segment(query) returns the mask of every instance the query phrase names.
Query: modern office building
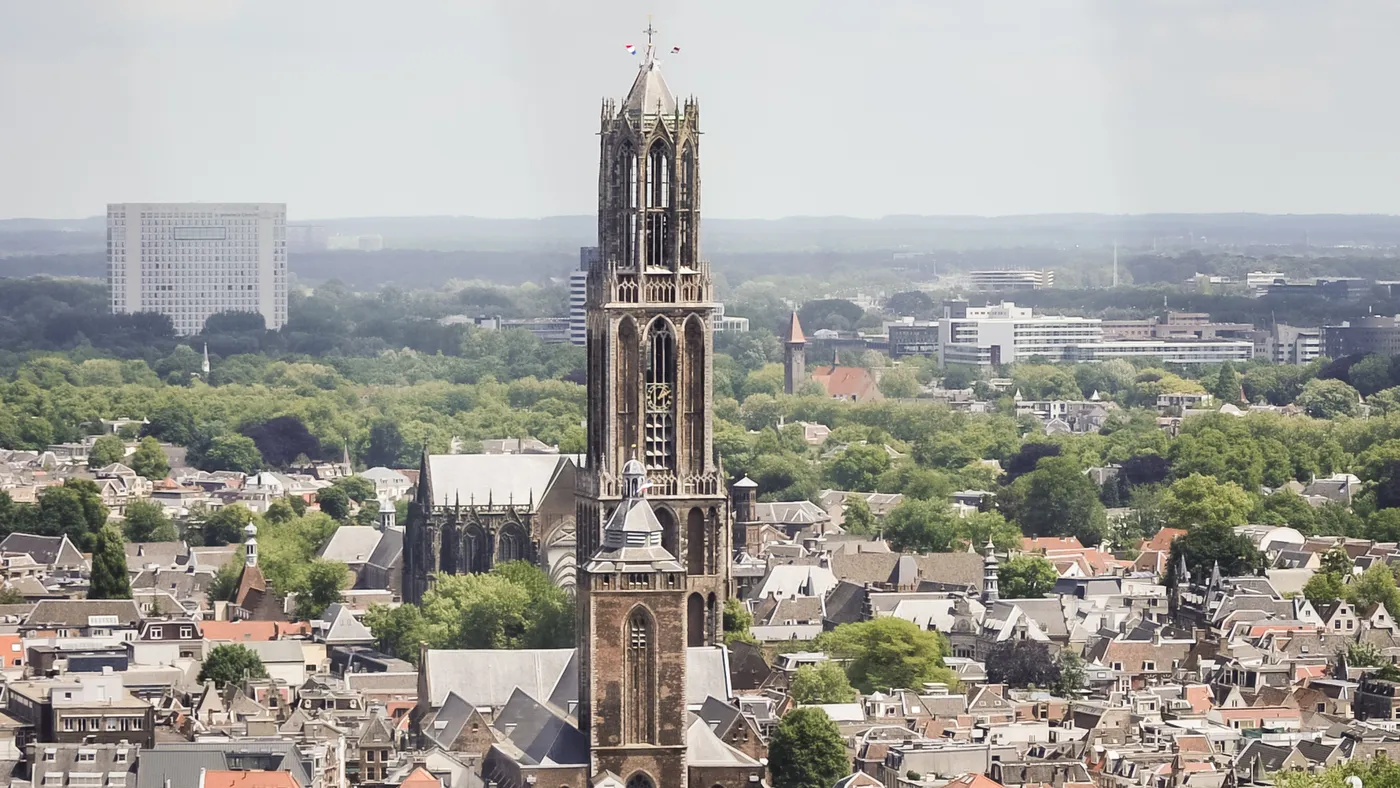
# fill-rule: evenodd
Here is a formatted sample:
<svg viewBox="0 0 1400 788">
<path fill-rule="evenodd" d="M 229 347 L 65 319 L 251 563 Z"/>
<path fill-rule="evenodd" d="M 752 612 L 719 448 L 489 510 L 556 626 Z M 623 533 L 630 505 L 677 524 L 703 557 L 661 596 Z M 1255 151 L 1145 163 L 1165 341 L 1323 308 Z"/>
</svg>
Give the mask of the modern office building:
<svg viewBox="0 0 1400 788">
<path fill-rule="evenodd" d="M 238 311 L 261 313 L 268 329 L 277 330 L 287 321 L 286 204 L 260 203 L 126 203 L 107 206 L 107 249 L 110 302 L 113 313 L 155 312 L 169 316 L 177 334 L 188 335 L 201 331 L 208 316 L 221 312 Z"/>
<path fill-rule="evenodd" d="M 938 351 L 939 321 L 906 319 L 908 320 L 886 323 L 889 355 L 895 359 L 910 356 L 935 356 Z"/>
<path fill-rule="evenodd" d="M 1101 319 L 1081 317 L 1034 315 L 1029 307 L 1018 307 L 1012 302 L 972 309 L 964 301 L 945 304 L 945 316 L 939 323 L 937 334 L 940 367 L 950 363 L 980 365 L 1008 364 L 1039 357 L 1051 362 L 1066 360 L 1072 349 L 1082 345 L 1102 343 Z"/>
<path fill-rule="evenodd" d="M 1300 327 L 1283 324 L 1277 324 L 1269 329 L 1262 329 L 1254 332 L 1255 357 L 1267 359 L 1276 364 L 1308 364 L 1322 355 L 1322 329 L 1317 327 Z"/>
<path fill-rule="evenodd" d="M 725 315 L 724 303 L 717 303 L 712 314 L 713 332 L 718 333 L 745 333 L 749 331 L 750 325 L 749 318 Z"/>
<path fill-rule="evenodd" d="M 1193 364 L 1247 361 L 1253 358 L 1255 346 L 1252 341 L 1208 339 L 1142 340 L 1129 340 L 1105 341 L 1081 344 L 1068 349 L 1064 360 L 1077 362 L 1100 361 L 1115 358 L 1150 357 L 1165 363 L 1178 364 Z"/>
<path fill-rule="evenodd" d="M 1323 354 L 1334 359 L 1352 355 L 1378 354 L 1388 356 L 1400 354 L 1400 321 L 1391 316 L 1369 316 L 1355 321 L 1345 321 L 1339 325 L 1323 326 L 1321 337 Z"/>
<path fill-rule="evenodd" d="M 581 247 L 579 251 L 579 267 L 570 274 L 569 285 L 569 340 L 573 345 L 586 346 L 586 291 L 588 272 L 599 257 L 599 247 Z"/>
<path fill-rule="evenodd" d="M 968 290 L 979 292 L 1007 292 L 1036 290 L 1054 287 L 1054 272 L 1050 270 L 993 270 L 973 271 L 968 274 Z"/>
</svg>

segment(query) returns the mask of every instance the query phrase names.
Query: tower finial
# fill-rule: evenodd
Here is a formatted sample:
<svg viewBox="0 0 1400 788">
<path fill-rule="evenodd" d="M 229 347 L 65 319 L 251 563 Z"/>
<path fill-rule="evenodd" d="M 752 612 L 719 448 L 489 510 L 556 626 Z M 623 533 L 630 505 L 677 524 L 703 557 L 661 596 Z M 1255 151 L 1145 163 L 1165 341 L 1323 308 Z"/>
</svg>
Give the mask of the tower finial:
<svg viewBox="0 0 1400 788">
<path fill-rule="evenodd" d="M 652 24 L 652 15 L 648 13 L 648 26 L 642 31 L 647 37 L 646 49 L 642 63 L 643 68 L 655 61 L 654 35 L 657 31 Z"/>
</svg>

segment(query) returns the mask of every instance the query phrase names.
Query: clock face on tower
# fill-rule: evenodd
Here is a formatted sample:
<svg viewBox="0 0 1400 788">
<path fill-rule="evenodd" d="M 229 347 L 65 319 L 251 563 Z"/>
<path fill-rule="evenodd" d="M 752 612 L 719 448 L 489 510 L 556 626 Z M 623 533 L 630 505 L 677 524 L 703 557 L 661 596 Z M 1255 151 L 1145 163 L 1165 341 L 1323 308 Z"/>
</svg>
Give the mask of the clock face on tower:
<svg viewBox="0 0 1400 788">
<path fill-rule="evenodd" d="M 647 410 L 652 411 L 670 411 L 672 404 L 673 392 L 669 383 L 655 383 L 647 386 Z"/>
</svg>

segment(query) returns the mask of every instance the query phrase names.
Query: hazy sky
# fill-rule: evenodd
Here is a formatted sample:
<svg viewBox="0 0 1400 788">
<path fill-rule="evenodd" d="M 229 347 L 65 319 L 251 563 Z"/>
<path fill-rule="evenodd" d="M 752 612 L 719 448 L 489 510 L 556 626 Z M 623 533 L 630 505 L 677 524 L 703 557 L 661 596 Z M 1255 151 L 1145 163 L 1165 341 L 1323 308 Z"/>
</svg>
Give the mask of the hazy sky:
<svg viewBox="0 0 1400 788">
<path fill-rule="evenodd" d="M 653 12 L 662 48 L 683 47 L 663 65 L 672 90 L 702 99 L 704 213 L 734 218 L 824 215 L 1213 211 L 1400 213 L 1400 106 L 1393 95 L 1400 68 L 1400 4 L 1392 0 L 625 0 L 0 0 L 0 217 L 74 217 L 100 214 L 109 200 L 286 201 L 292 218 L 443 214 L 507 217 L 591 213 L 596 199 L 597 123 L 600 98 L 625 94 L 638 63 L 624 52 Z"/>
</svg>

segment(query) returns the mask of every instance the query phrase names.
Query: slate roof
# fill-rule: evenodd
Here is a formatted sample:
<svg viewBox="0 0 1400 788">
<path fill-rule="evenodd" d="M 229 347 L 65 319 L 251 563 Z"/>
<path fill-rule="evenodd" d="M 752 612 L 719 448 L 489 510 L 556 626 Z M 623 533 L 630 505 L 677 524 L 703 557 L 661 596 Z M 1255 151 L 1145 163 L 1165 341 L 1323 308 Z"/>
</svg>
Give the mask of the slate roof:
<svg viewBox="0 0 1400 788">
<path fill-rule="evenodd" d="M 240 644 L 257 653 L 263 663 L 304 663 L 305 657 L 302 645 L 303 641 L 287 640 L 255 640 Z"/>
<path fill-rule="evenodd" d="M 918 568 L 921 583 L 929 583 L 958 588 L 970 588 L 981 592 L 983 576 L 983 555 L 966 552 L 936 553 L 912 556 Z M 892 582 L 902 553 L 850 553 L 838 552 L 831 555 L 831 570 L 838 579 L 858 584 Z"/>
<path fill-rule="evenodd" d="M 474 500 L 483 505 L 489 500 L 498 505 L 512 502 L 525 507 L 532 499 L 536 505 L 542 500 L 565 465 L 574 461 L 572 455 L 506 455 L 461 454 L 457 455 L 429 455 L 427 466 L 432 505 L 437 506 L 459 503 L 466 505 Z"/>
<path fill-rule="evenodd" d="M 142 618 L 136 603 L 130 600 L 40 600 L 25 621 L 24 627 L 36 627 L 88 628 L 91 616 L 116 616 L 118 627 L 135 627 Z"/>
<path fill-rule="evenodd" d="M 373 642 L 374 638 L 373 634 L 355 617 L 349 608 L 341 603 L 333 603 L 322 613 L 322 620 L 328 622 L 328 627 L 322 638 L 327 644 L 341 643 Z"/>
<path fill-rule="evenodd" d="M 449 692 L 455 692 L 474 706 L 486 708 L 501 708 L 517 689 L 522 689 L 532 697 L 547 698 L 552 705 L 567 711 L 577 699 L 576 649 L 544 649 L 488 650 L 428 650 L 426 664 L 429 706 L 436 708 L 441 707 Z M 710 696 L 727 699 L 733 696 L 726 649 L 721 647 L 688 647 L 687 651 L 686 684 L 688 705 L 699 707 Z"/>
<path fill-rule="evenodd" d="M 524 649 L 520 650 L 428 650 L 425 664 L 429 705 L 440 708 L 449 692 L 455 692 L 474 705 L 495 708 L 505 706 L 517 688 L 534 697 L 549 697 L 569 661 L 574 657 L 575 649 Z"/>
<path fill-rule="evenodd" d="M 295 743 L 289 741 L 260 739 L 247 739 L 230 742 L 180 742 L 162 743 L 151 749 L 141 751 L 135 788 L 164 788 L 168 779 L 170 786 L 198 786 L 201 771 L 248 770 L 289 771 L 299 786 L 310 786 L 312 782 L 298 755 Z"/>
<path fill-rule="evenodd" d="M 71 567 L 79 567 L 87 564 L 82 554 L 66 536 L 43 536 L 21 533 L 11 533 L 0 541 L 0 553 L 21 553 L 30 555 L 37 563 L 48 566 Z"/>
<path fill-rule="evenodd" d="M 402 554 L 403 546 L 403 529 L 396 527 L 384 531 L 367 563 L 372 566 L 386 569 L 392 568 Z"/>
<path fill-rule="evenodd" d="M 425 722 L 422 728 L 424 735 L 433 745 L 450 751 L 472 713 L 477 709 L 455 692 L 449 692 L 442 706 L 435 712 L 431 722 Z"/>
<path fill-rule="evenodd" d="M 190 549 L 183 541 L 168 542 L 124 543 L 128 571 L 141 571 L 147 564 L 157 564 L 161 569 L 183 565 L 188 559 Z"/>
<path fill-rule="evenodd" d="M 536 700 L 518 687 L 494 719 L 493 727 L 504 735 L 519 751 L 516 759 L 532 765 L 581 765 L 588 763 L 588 743 L 586 737 L 557 710 Z"/>
<path fill-rule="evenodd" d="M 660 65 L 655 59 L 649 50 L 640 66 L 639 72 L 623 103 L 624 112 L 636 115 L 673 115 L 677 110 L 677 103 L 674 97 L 661 74 Z"/>
<path fill-rule="evenodd" d="M 339 561 L 350 565 L 366 563 L 374 553 L 384 533 L 371 526 L 339 526 L 320 553 L 320 557 L 329 560 Z"/>
<path fill-rule="evenodd" d="M 689 766 L 759 767 L 759 762 L 724 742 L 704 719 L 692 713 L 687 730 L 687 740 L 686 761 Z"/>
</svg>

